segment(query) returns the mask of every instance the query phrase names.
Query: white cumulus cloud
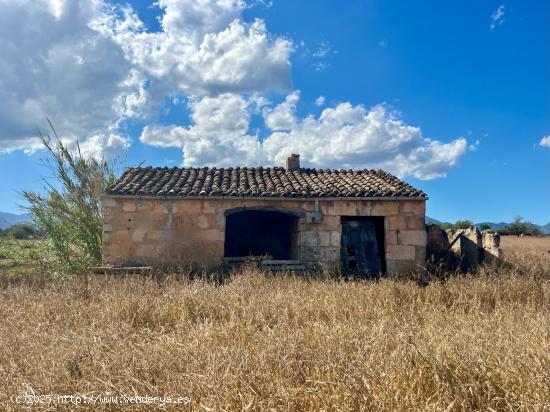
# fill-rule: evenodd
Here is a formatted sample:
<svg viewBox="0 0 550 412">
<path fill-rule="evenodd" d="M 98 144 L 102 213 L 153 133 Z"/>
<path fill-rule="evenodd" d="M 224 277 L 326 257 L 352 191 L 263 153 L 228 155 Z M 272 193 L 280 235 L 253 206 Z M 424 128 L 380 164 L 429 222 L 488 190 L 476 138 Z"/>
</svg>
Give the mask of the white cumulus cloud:
<svg viewBox="0 0 550 412">
<path fill-rule="evenodd" d="M 295 119 L 295 127 L 287 131 L 275 131 L 263 141 L 263 148 L 266 158 L 277 164 L 282 164 L 289 153 L 300 153 L 307 164 L 316 167 L 351 168 L 382 168 L 393 172 L 400 176 L 412 176 L 422 179 L 431 179 L 445 176 L 448 170 L 457 164 L 458 160 L 467 150 L 467 141 L 463 137 L 446 143 L 427 138 L 422 135 L 420 128 L 408 125 L 395 114 L 382 105 L 378 105 L 368 110 L 362 106 L 354 106 L 346 102 L 333 107 L 324 109 L 318 118 L 311 116 L 301 119 Z"/>
<path fill-rule="evenodd" d="M 144 143 L 159 147 L 176 147 L 182 149 L 184 158 L 183 164 L 188 166 L 219 165 L 228 166 L 238 164 L 261 164 L 260 153 L 260 143 L 257 136 L 247 134 L 250 122 L 252 99 L 248 99 L 236 94 L 228 93 L 213 97 L 196 98 L 190 101 L 189 106 L 191 113 L 192 124 L 188 126 L 171 125 L 167 126 L 146 126 L 139 139 Z"/>
<path fill-rule="evenodd" d="M 324 109 L 320 115 L 298 116 L 300 92 L 292 89 L 290 57 L 294 47 L 290 39 L 270 34 L 264 20 L 244 21 L 241 12 L 250 5 L 243 0 L 159 0 L 155 5 L 161 8 L 160 31 L 150 32 L 130 6 L 115 6 L 105 0 L 0 0 L 0 153 L 18 150 L 33 151 L 40 147 L 36 128 L 47 129 L 45 117 L 50 118 L 65 142 L 73 147 L 78 139 L 84 155 L 112 157 L 130 147 L 131 138 L 124 132 L 126 121 L 134 119 L 149 123 L 168 102 L 185 101 L 191 114 L 179 124 L 146 126 L 139 137 L 142 143 L 157 147 L 174 147 L 182 150 L 183 164 L 189 166 L 216 165 L 282 165 L 289 153 L 301 153 L 306 166 L 344 168 L 384 168 L 399 175 L 428 179 L 445 176 L 469 148 L 465 138 L 445 142 L 425 137 L 419 128 L 405 123 L 400 116 L 381 104 L 370 108 L 345 102 Z M 314 54 L 319 71 L 330 65 L 324 60 L 336 52 L 326 43 L 322 43 Z M 278 104 L 269 103 L 268 97 L 279 99 L 273 91 L 284 92 L 287 96 Z M 316 106 L 325 106 L 325 97 L 318 96 Z"/>
<path fill-rule="evenodd" d="M 344 103 L 323 110 L 319 117 L 309 116 L 300 119 L 296 114 L 296 106 L 299 100 L 299 92 L 295 91 L 287 96 L 283 102 L 273 107 L 263 107 L 264 120 L 271 133 L 263 139 L 249 132 L 251 115 L 256 111 L 254 100 L 230 93 L 214 97 L 205 97 L 189 102 L 192 124 L 186 127 L 176 125 L 164 126 L 153 126 L 145 128 L 140 138 L 142 142 L 162 147 L 177 147 L 183 150 L 183 164 L 187 166 L 213 165 L 220 166 L 249 165 L 283 165 L 286 158 L 290 153 L 300 153 L 305 166 L 324 168 L 384 168 L 402 177 L 411 176 L 421 179 L 431 179 L 445 176 L 448 171 L 457 164 L 460 158 L 468 149 L 466 138 L 459 138 L 446 143 L 424 137 L 420 128 L 408 125 L 382 104 L 369 109 Z"/>
<path fill-rule="evenodd" d="M 178 95 L 195 96 L 214 96 L 228 92 L 250 94 L 275 90 L 291 90 L 290 57 L 293 42 L 284 38 L 270 35 L 263 21 L 243 22 L 239 16 L 246 4 L 240 0 L 160 0 L 157 4 L 162 9 L 161 32 L 149 32 L 130 6 L 116 7 L 104 0 L 2 0 L 0 4 L 0 131 L 0 153 L 20 150 L 33 151 L 40 147 L 36 129 L 47 131 L 46 116 L 50 118 L 59 134 L 70 144 L 78 140 L 87 151 L 98 156 L 114 154 L 115 150 L 126 150 L 131 140 L 123 132 L 124 122 L 129 119 L 147 119 L 157 114 L 166 101 Z"/>
<path fill-rule="evenodd" d="M 128 11 L 122 24 L 120 19 L 108 18 L 96 27 L 119 43 L 127 58 L 149 76 L 153 94 L 160 94 L 162 98 L 168 92 L 175 93 L 180 92 L 195 95 L 215 95 L 228 92 L 241 93 L 263 92 L 273 90 L 285 91 L 291 89 L 290 56 L 293 49 L 292 42 L 284 38 L 270 36 L 263 20 L 257 19 L 249 24 L 237 18 L 244 4 L 240 1 L 188 0 L 181 1 L 163 0 L 158 3 L 164 12 L 161 22 L 163 32 L 144 32 L 136 15 Z"/>
<path fill-rule="evenodd" d="M 544 137 L 540 140 L 539 145 L 543 147 L 550 147 L 550 135 Z"/>
<path fill-rule="evenodd" d="M 107 142 L 127 108 L 126 104 L 139 94 L 139 84 L 133 83 L 131 66 L 116 43 L 87 26 L 98 16 L 108 12 L 100 2 L 80 1 L 29 1 L 21 0 L 0 2 L 0 120 L 0 153 L 20 149 L 32 151 L 40 147 L 37 129 L 47 130 L 46 115 L 50 118 L 61 135 L 70 141 L 79 139 L 83 142 L 92 137 Z"/>
<path fill-rule="evenodd" d="M 300 96 L 299 91 L 294 91 L 286 97 L 284 102 L 278 105 L 274 108 L 264 108 L 263 113 L 265 123 L 268 128 L 272 130 L 285 130 L 293 128 L 296 124 L 295 112 L 297 103 Z"/>
</svg>

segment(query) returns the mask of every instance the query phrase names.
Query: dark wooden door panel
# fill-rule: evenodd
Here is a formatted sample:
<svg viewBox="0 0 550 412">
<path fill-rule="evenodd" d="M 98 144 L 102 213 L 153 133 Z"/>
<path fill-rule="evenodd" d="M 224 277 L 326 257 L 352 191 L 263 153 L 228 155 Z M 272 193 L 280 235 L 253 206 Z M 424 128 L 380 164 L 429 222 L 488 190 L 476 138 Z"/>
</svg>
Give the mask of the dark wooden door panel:
<svg viewBox="0 0 550 412">
<path fill-rule="evenodd" d="M 345 271 L 355 274 L 370 277 L 378 277 L 381 271 L 381 266 L 379 250 L 377 242 L 374 222 L 367 220 L 361 220 L 355 221 L 342 221 L 341 253 L 342 257 L 342 262 Z"/>
</svg>

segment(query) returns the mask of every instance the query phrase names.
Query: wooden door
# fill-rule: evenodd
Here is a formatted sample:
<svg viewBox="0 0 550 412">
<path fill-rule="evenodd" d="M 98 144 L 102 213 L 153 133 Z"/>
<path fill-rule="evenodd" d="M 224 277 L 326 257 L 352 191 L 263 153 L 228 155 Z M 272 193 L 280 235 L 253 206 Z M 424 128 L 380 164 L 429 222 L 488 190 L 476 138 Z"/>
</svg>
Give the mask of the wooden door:
<svg viewBox="0 0 550 412">
<path fill-rule="evenodd" d="M 342 222 L 341 251 L 341 258 L 343 266 L 345 272 L 362 276 L 371 277 L 378 277 L 381 271 L 381 266 L 379 250 L 376 237 L 375 225 L 373 221 L 367 220 L 349 220 Z"/>
</svg>

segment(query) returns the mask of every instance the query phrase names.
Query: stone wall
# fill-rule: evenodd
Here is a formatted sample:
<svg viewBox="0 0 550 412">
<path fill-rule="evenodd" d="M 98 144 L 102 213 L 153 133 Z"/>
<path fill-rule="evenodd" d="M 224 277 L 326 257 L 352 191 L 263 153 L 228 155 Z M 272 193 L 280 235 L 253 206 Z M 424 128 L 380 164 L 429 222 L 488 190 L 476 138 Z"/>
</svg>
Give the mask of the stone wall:
<svg viewBox="0 0 550 412">
<path fill-rule="evenodd" d="M 177 259 L 193 263 L 201 267 L 214 268 L 220 265 L 224 256 L 225 214 L 227 210 L 238 208 L 278 208 L 299 214 L 297 226 L 297 258 L 311 268 L 330 269 L 339 265 L 340 255 L 341 216 L 384 216 L 387 273 L 394 273 L 415 270 L 424 265 L 426 249 L 425 212 L 425 200 L 317 200 L 218 198 L 187 199 L 104 196 L 103 204 L 105 218 L 103 234 L 104 253 L 104 263 L 117 265 L 140 264 L 153 264 Z"/>
<path fill-rule="evenodd" d="M 460 229 L 455 231 L 447 230 L 448 239 L 452 244 L 451 250 L 457 254 L 461 259 L 461 269 L 466 272 L 483 262 L 492 262 L 501 258 L 500 239 L 500 235 L 494 231 L 488 230 L 482 232 L 475 226 L 471 226 L 466 229 Z"/>
</svg>

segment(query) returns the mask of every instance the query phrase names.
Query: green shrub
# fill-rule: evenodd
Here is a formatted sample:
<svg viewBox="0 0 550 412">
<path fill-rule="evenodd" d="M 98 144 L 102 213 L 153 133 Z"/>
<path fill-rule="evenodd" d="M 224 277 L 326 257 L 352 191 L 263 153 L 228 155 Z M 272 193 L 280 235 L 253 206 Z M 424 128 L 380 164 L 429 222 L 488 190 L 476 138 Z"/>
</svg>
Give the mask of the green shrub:
<svg viewBox="0 0 550 412">
<path fill-rule="evenodd" d="M 500 231 L 501 234 L 512 235 L 521 236 L 519 235 L 534 236 L 540 236 L 541 234 L 540 229 L 530 222 L 524 222 L 522 216 L 516 216 L 513 223 L 507 225 L 504 229 Z"/>
<path fill-rule="evenodd" d="M 83 157 L 78 144 L 76 153 L 71 152 L 61 141 L 52 127 L 55 137 L 55 141 L 49 136 L 39 135 L 50 156 L 48 164 L 54 175 L 54 182 L 50 183 L 45 180 L 44 194 L 23 190 L 22 196 L 28 204 L 26 207 L 35 223 L 49 238 L 50 251 L 55 271 L 65 276 L 82 273 L 88 266 L 97 264 L 101 261 L 102 251 L 101 235 L 103 219 L 100 198 L 105 189 L 114 182 L 114 173 L 108 162 Z"/>
</svg>

